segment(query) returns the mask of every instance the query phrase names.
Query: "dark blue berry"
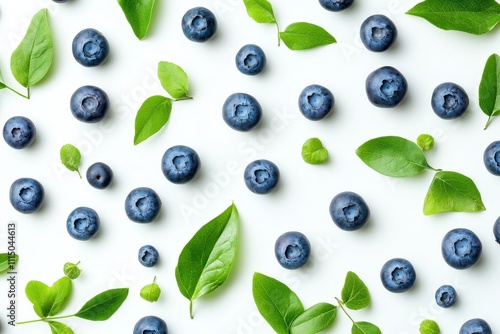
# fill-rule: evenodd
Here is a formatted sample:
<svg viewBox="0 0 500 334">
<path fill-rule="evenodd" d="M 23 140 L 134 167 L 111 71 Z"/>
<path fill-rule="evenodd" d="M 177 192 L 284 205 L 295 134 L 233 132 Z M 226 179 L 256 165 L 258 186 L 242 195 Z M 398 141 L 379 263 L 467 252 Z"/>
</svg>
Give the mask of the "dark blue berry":
<svg viewBox="0 0 500 334">
<path fill-rule="evenodd" d="M 166 150 L 162 158 L 161 164 L 161 168 L 164 175 L 171 183 L 182 184 L 189 182 L 197 175 L 200 165 L 200 160 L 198 155 L 195 150 L 189 147 L 181 145 L 176 145 Z"/>
<path fill-rule="evenodd" d="M 301 267 L 307 263 L 310 255 L 310 245 L 309 241 L 305 235 L 296 231 L 291 231 L 283 234 L 275 241 L 275 256 L 281 266 L 287 269 L 296 269 Z"/>
<path fill-rule="evenodd" d="M 435 298 L 437 305 L 444 308 L 448 308 L 452 306 L 456 303 L 456 300 L 457 296 L 456 291 L 453 286 L 449 285 L 444 285 L 440 287 L 439 287 L 436 292 L 435 294 Z"/>
<path fill-rule="evenodd" d="M 400 103 L 406 95 L 407 89 L 407 82 L 404 76 L 396 69 L 390 66 L 385 66 L 376 70 L 369 74 L 366 80 L 365 85 L 367 96 L 370 102 L 377 107 L 388 108 L 394 107 Z"/>
<path fill-rule="evenodd" d="M 329 209 L 331 217 L 335 224 L 341 229 L 347 231 L 353 231 L 362 228 L 367 222 L 370 215 L 370 211 L 366 203 L 362 197 L 356 193 L 346 191 L 348 192 L 342 192 L 336 195 L 331 201 Z"/>
<path fill-rule="evenodd" d="M 454 83 L 446 82 L 439 85 L 434 89 L 431 100 L 431 106 L 436 115 L 443 119 L 454 119 L 462 116 L 467 109 L 469 104 L 468 96 L 462 87 Z"/>
<path fill-rule="evenodd" d="M 259 46 L 252 44 L 247 44 L 240 49 L 236 55 L 235 60 L 236 66 L 239 71 L 244 74 L 249 75 L 256 75 L 262 72 L 266 64 L 266 57 L 264 51 Z"/>
<path fill-rule="evenodd" d="M 237 131 L 249 131 L 258 125 L 261 119 L 262 112 L 259 102 L 251 95 L 244 93 L 234 93 L 229 96 L 224 103 L 222 110 L 223 119 L 228 126 Z"/>
<path fill-rule="evenodd" d="M 385 51 L 393 45 L 397 38 L 398 33 L 395 25 L 389 18 L 383 15 L 372 15 L 363 22 L 360 29 L 360 37 L 362 42 L 368 50 L 375 52 L 381 52 Z"/>
<path fill-rule="evenodd" d="M 133 334 L 168 334 L 168 329 L 166 324 L 164 320 L 156 316 L 145 316 L 137 321 L 133 329 Z"/>
<path fill-rule="evenodd" d="M 211 38 L 215 33 L 217 29 L 217 21 L 215 15 L 211 11 L 206 8 L 202 7 L 196 7 L 188 10 L 184 15 L 182 19 L 181 27 L 184 34 L 188 39 L 194 42 L 205 42 Z"/>
<path fill-rule="evenodd" d="M 146 267 L 152 267 L 156 265 L 159 259 L 159 253 L 156 248 L 150 245 L 143 245 L 139 250 L 138 255 L 138 259 L 141 264 Z"/>
<path fill-rule="evenodd" d="M 278 184 L 279 178 L 280 173 L 278 167 L 272 162 L 268 160 L 263 159 L 254 161 L 247 165 L 244 172 L 244 177 L 245 183 L 248 189 L 254 193 L 259 194 L 267 194 L 274 190 Z"/>
<path fill-rule="evenodd" d="M 41 207 L 44 201 L 45 194 L 44 189 L 41 183 L 35 179 L 29 178 L 20 178 L 13 182 L 10 188 L 9 197 L 11 203 L 14 208 L 19 212 L 27 214 L 35 212 Z"/>
<path fill-rule="evenodd" d="M 353 4 L 354 0 L 319 0 L 320 5 L 325 9 L 330 11 L 337 12 L 341 11 L 348 8 Z"/>
<path fill-rule="evenodd" d="M 73 39 L 72 48 L 73 56 L 77 62 L 86 67 L 92 67 L 100 65 L 105 62 L 109 54 L 109 43 L 102 33 L 92 28 L 88 28 L 79 32 Z"/>
<path fill-rule="evenodd" d="M 479 260 L 482 250 L 482 243 L 475 233 L 468 229 L 462 228 L 456 228 L 448 232 L 444 237 L 441 244 L 442 256 L 447 264 L 456 269 L 466 269 L 472 266 Z"/>
<path fill-rule="evenodd" d="M 387 290 L 391 292 L 398 293 L 404 292 L 412 288 L 415 282 L 416 278 L 416 273 L 413 266 L 408 260 L 401 258 L 395 258 L 386 262 L 383 266 L 380 273 L 380 277 L 383 285 Z"/>
<path fill-rule="evenodd" d="M 100 220 L 98 215 L 95 210 L 87 207 L 78 207 L 71 212 L 68 217 L 66 226 L 67 230 L 71 237 L 75 239 L 84 241 L 88 240 L 96 234 L 99 230 L 100 224 Z"/>
<path fill-rule="evenodd" d="M 492 332 L 491 328 L 488 323 L 484 320 L 479 318 L 474 318 L 476 319 L 471 319 L 467 321 L 462 325 L 460 329 L 459 334 L 492 334 Z"/>
<path fill-rule="evenodd" d="M 495 141 L 488 145 L 483 154 L 483 161 L 486 168 L 491 174 L 495 175 L 500 176 L 500 141 Z"/>
<path fill-rule="evenodd" d="M 105 189 L 110 185 L 113 178 L 113 173 L 111 169 L 107 164 L 100 162 L 96 162 L 90 166 L 87 170 L 86 175 L 87 180 L 91 186 L 97 189 Z"/>
<path fill-rule="evenodd" d="M 7 120 L 3 128 L 3 137 L 6 143 L 11 147 L 15 149 L 22 149 L 31 145 L 35 139 L 36 133 L 36 128 L 32 121 L 26 117 L 20 116 L 16 116 Z"/>
<path fill-rule="evenodd" d="M 140 187 L 131 191 L 126 198 L 125 203 L 125 210 L 128 218 L 134 222 L 141 223 L 149 223 L 157 219 L 160 213 L 161 206 L 161 202 L 160 198 L 156 192 L 152 189 L 147 187 Z"/>
<path fill-rule="evenodd" d="M 334 105 L 335 100 L 333 95 L 331 91 L 320 85 L 314 84 L 306 87 L 302 90 L 299 96 L 298 103 L 299 109 L 303 116 L 310 120 L 315 121 L 320 120 L 326 117 L 331 111 Z"/>
<path fill-rule="evenodd" d="M 95 123 L 104 119 L 107 115 L 109 111 L 109 100 L 108 96 L 101 88 L 94 86 L 87 85 L 79 88 L 72 94 L 70 101 L 70 109 L 74 117 L 80 121 L 87 123 Z"/>
</svg>

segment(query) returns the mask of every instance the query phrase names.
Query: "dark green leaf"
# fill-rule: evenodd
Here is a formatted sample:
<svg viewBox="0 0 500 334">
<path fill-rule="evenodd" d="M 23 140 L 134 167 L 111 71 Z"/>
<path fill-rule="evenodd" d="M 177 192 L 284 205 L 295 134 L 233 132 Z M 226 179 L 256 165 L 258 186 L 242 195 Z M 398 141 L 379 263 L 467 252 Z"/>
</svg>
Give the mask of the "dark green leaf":
<svg viewBox="0 0 500 334">
<path fill-rule="evenodd" d="M 152 302 L 157 302 L 159 298 L 161 293 L 161 289 L 155 281 L 156 281 L 156 276 L 152 283 L 147 285 L 142 288 L 140 292 L 140 296 L 147 301 Z"/>
<path fill-rule="evenodd" d="M 244 2 L 248 15 L 258 23 L 276 23 L 276 18 L 275 18 L 272 6 L 270 2 L 266 0 L 244 0 Z"/>
<path fill-rule="evenodd" d="M 75 264 L 68 262 L 64 264 L 63 271 L 66 276 L 71 279 L 75 279 L 79 277 L 81 273 L 82 270 L 78 267 L 79 262 Z"/>
<path fill-rule="evenodd" d="M 355 152 L 361 160 L 370 167 L 381 174 L 393 177 L 405 177 L 415 175 L 419 173 L 423 170 L 430 167 L 422 151 L 418 145 L 404 138 L 393 136 L 373 138 L 361 145 Z"/>
<path fill-rule="evenodd" d="M 295 318 L 291 325 L 290 332 L 292 334 L 313 334 L 318 333 L 324 330 L 332 325 L 336 317 L 337 311 L 337 307 L 331 304 L 327 303 L 319 303 L 307 309 L 302 313 Z"/>
<path fill-rule="evenodd" d="M 440 334 L 440 330 L 438 325 L 435 321 L 431 320 L 423 320 L 420 325 L 420 327 L 419 329 L 421 334 Z"/>
<path fill-rule="evenodd" d="M 352 334 L 381 334 L 381 332 L 379 328 L 375 325 L 371 323 L 367 322 L 354 322 L 351 331 Z"/>
<path fill-rule="evenodd" d="M 304 50 L 326 45 L 336 43 L 335 38 L 322 27 L 306 22 L 291 23 L 283 32 L 280 32 L 280 38 L 290 50 Z"/>
<path fill-rule="evenodd" d="M 482 201 L 481 196 L 474 182 L 468 177 L 457 172 L 445 171 L 441 171 L 436 173 L 425 198 L 423 211 L 425 215 L 430 215 L 442 212 L 475 212 L 484 211 L 485 207 Z"/>
<path fill-rule="evenodd" d="M 341 292 L 341 297 L 343 302 L 346 307 L 353 310 L 357 310 L 362 309 L 366 307 L 370 304 L 370 297 L 368 289 L 364 282 L 353 272 L 349 271 L 346 276 L 343 288 Z"/>
<path fill-rule="evenodd" d="M 95 296 L 88 301 L 74 316 L 88 320 L 97 321 L 103 321 L 109 319 L 119 308 L 128 296 L 129 288 L 117 288 L 113 289 L 107 290 Z"/>
<path fill-rule="evenodd" d="M 60 322 L 52 321 L 50 321 L 48 322 L 51 329 L 52 334 L 74 334 L 73 330 L 71 328 L 64 324 Z"/>
<path fill-rule="evenodd" d="M 57 315 L 64 307 L 67 303 L 71 294 L 72 286 L 71 280 L 65 276 L 54 283 L 52 287 L 49 287 L 42 282 L 33 280 L 26 285 L 25 292 L 28 299 L 32 304 L 37 315 L 42 318 Z"/>
<path fill-rule="evenodd" d="M 427 134 L 422 134 L 417 137 L 417 144 L 423 151 L 427 151 L 432 149 L 434 146 L 434 139 L 431 135 Z"/>
<path fill-rule="evenodd" d="M 31 87 L 40 81 L 46 74 L 50 68 L 53 60 L 53 43 L 49 25 L 48 24 L 48 13 L 47 9 L 42 9 L 34 15 L 30 24 L 27 32 L 20 44 L 13 52 L 11 58 L 11 71 L 16 80 L 24 87 Z"/>
<path fill-rule="evenodd" d="M 184 99 L 189 98 L 188 93 L 188 77 L 184 70 L 176 64 L 164 61 L 160 61 L 158 65 L 158 76 L 161 84 L 164 89 L 170 94 L 172 98 L 177 99 Z"/>
<path fill-rule="evenodd" d="M 163 96 L 153 96 L 144 101 L 144 102 L 138 111 L 135 120 L 135 128 L 134 145 L 137 145 L 159 131 L 168 121 L 172 107 L 172 100 Z"/>
<path fill-rule="evenodd" d="M 304 161 L 311 164 L 321 164 L 326 162 L 328 158 L 328 149 L 324 148 L 322 143 L 320 139 L 316 138 L 310 138 L 303 144 L 302 149 L 302 156 Z"/>
<path fill-rule="evenodd" d="M 117 0 L 122 9 L 129 23 L 138 39 L 141 40 L 147 35 L 150 24 L 155 2 L 155 0 Z"/>
<path fill-rule="evenodd" d="M 67 145 L 62 146 L 60 150 L 60 157 L 62 164 L 71 171 L 77 171 L 81 179 L 81 175 L 78 168 L 80 164 L 81 160 L 81 154 L 79 150 L 74 146 L 70 144 L 65 144 Z"/>
<path fill-rule="evenodd" d="M 479 105 L 484 113 L 489 116 L 485 128 L 486 129 L 494 116 L 497 116 L 500 112 L 500 56 L 496 54 L 492 54 L 488 59 L 485 65 L 479 87 Z"/>
<path fill-rule="evenodd" d="M 10 270 L 12 270 L 11 266 L 14 266 L 17 262 L 19 258 L 17 254 L 13 255 L 9 262 L 9 257 L 8 253 L 1 253 L 0 256 L 0 274 L 6 272 Z"/>
<path fill-rule="evenodd" d="M 426 0 L 416 5 L 406 13 L 412 15 L 422 17 L 439 28 L 446 30 L 456 30 L 478 35 L 486 33 L 492 29 L 500 20 L 500 5 L 494 0 Z"/>
<path fill-rule="evenodd" d="M 258 273 L 254 273 L 252 284 L 252 291 L 254 300 L 260 313 L 273 329 L 279 334 L 289 334 L 292 324 L 297 317 L 304 312 L 304 307 L 296 294 L 284 284 L 277 280 L 268 276 Z"/>
</svg>

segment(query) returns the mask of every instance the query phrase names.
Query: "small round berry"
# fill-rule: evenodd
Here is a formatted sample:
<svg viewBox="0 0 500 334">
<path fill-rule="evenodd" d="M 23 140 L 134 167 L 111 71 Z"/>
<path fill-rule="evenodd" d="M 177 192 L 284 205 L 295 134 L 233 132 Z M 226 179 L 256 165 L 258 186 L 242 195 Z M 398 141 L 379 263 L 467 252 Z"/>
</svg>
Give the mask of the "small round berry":
<svg viewBox="0 0 500 334">
<path fill-rule="evenodd" d="M 222 109 L 222 113 L 223 119 L 228 126 L 235 130 L 244 132 L 249 131 L 256 127 L 259 123 L 261 119 L 262 113 L 261 107 L 258 101 L 251 95 L 244 93 L 234 93 L 229 96 L 224 103 Z"/>
<path fill-rule="evenodd" d="M 404 292 L 412 288 L 415 282 L 416 278 L 416 273 L 412 264 L 408 260 L 400 258 L 395 258 L 386 262 L 383 266 L 380 273 L 380 277 L 383 285 L 387 290 L 391 292 L 398 293 Z"/>
<path fill-rule="evenodd" d="M 196 7 L 188 10 L 183 16 L 181 24 L 182 30 L 185 36 L 190 40 L 194 42 L 205 42 L 211 38 L 216 33 L 217 29 L 217 21 L 215 16 L 209 9 L 202 7 Z"/>
<path fill-rule="evenodd" d="M 494 141 L 488 145 L 483 154 L 483 161 L 486 168 L 492 175 L 500 176 L 500 141 Z"/>
<path fill-rule="evenodd" d="M 15 149 L 22 149 L 27 147 L 31 145 L 35 139 L 36 133 L 36 128 L 32 121 L 28 118 L 21 116 L 16 116 L 7 120 L 3 128 L 3 137 L 6 143 L 11 147 Z"/>
<path fill-rule="evenodd" d="M 156 316 L 145 316 L 137 321 L 133 329 L 133 334 L 168 334 L 168 329 L 166 324 L 164 320 Z"/>
<path fill-rule="evenodd" d="M 87 85 L 79 88 L 72 94 L 70 101 L 70 110 L 75 118 L 82 122 L 89 123 L 95 123 L 104 119 L 107 115 L 109 111 L 109 98 L 105 91 L 98 87 Z"/>
<path fill-rule="evenodd" d="M 280 173 L 278 167 L 272 162 L 268 160 L 263 159 L 259 160 L 256 160 L 247 165 L 244 172 L 244 177 L 245 183 L 248 189 L 254 193 L 259 194 L 267 194 L 271 192 L 275 189 L 278 184 L 279 178 Z"/>
<path fill-rule="evenodd" d="M 329 11 L 336 12 L 338 12 L 344 10 L 348 8 L 353 4 L 354 0 L 319 0 L 320 5 L 325 9 Z"/>
<path fill-rule="evenodd" d="M 161 205 L 161 201 L 159 196 L 153 189 L 146 187 L 139 187 L 130 192 L 125 201 L 125 210 L 129 219 L 137 223 L 150 223 L 157 219 L 160 213 Z"/>
<path fill-rule="evenodd" d="M 71 237 L 75 239 L 84 241 L 88 240 L 96 234 L 99 230 L 100 224 L 100 220 L 98 215 L 95 210 L 87 207 L 78 207 L 71 212 L 68 217 L 66 226 L 67 230 Z"/>
<path fill-rule="evenodd" d="M 444 285 L 440 287 L 439 287 L 436 292 L 435 294 L 435 298 L 437 305 L 444 308 L 448 308 L 454 305 L 456 301 L 456 297 L 457 297 L 456 291 L 453 286 L 449 285 Z"/>
<path fill-rule="evenodd" d="M 468 96 L 463 88 L 455 83 L 446 82 L 439 85 L 434 89 L 431 100 L 431 105 L 433 110 L 436 115 L 443 119 L 454 119 L 463 115 L 467 109 L 469 104 Z"/>
<path fill-rule="evenodd" d="M 86 67 L 92 67 L 100 65 L 105 62 L 109 54 L 109 43 L 102 33 L 92 28 L 88 28 L 79 32 L 73 39 L 72 48 L 73 56 L 77 62 Z"/>
<path fill-rule="evenodd" d="M 195 150 L 189 147 L 181 145 L 177 145 L 167 149 L 162 158 L 161 164 L 161 168 L 164 175 L 170 182 L 177 184 L 183 184 L 189 182 L 197 175 L 200 165 L 200 160 L 198 155 Z"/>
<path fill-rule="evenodd" d="M 310 255 L 310 245 L 309 241 L 305 235 L 296 231 L 290 231 L 279 236 L 275 243 L 275 256 L 281 266 L 287 269 L 296 269 L 301 267 L 307 263 Z"/>
<path fill-rule="evenodd" d="M 87 169 L 86 176 L 88 183 L 93 187 L 97 189 L 104 189 L 110 186 L 113 177 L 113 173 L 111 169 L 107 164 L 100 162 L 96 162 Z"/>
<path fill-rule="evenodd" d="M 320 120 L 326 117 L 331 111 L 334 105 L 335 100 L 333 95 L 331 91 L 324 87 L 320 85 L 313 84 L 306 87 L 302 90 L 299 96 L 298 103 L 299 109 L 303 116 L 310 120 L 315 121 Z"/>
<path fill-rule="evenodd" d="M 159 259 L 159 253 L 156 248 L 150 245 L 143 245 L 139 250 L 138 255 L 138 259 L 141 264 L 146 267 L 152 267 L 156 265 Z"/>
<path fill-rule="evenodd" d="M 359 195 L 353 192 L 346 191 L 338 194 L 331 201 L 329 209 L 331 217 L 335 224 L 341 229 L 345 231 L 354 231 L 362 228 L 367 222 L 370 215 L 370 211 L 364 199 Z"/>
<path fill-rule="evenodd" d="M 262 72 L 265 67 L 266 63 L 266 57 L 264 51 L 258 46 L 254 44 L 247 44 L 240 49 L 236 55 L 235 60 L 236 66 L 239 71 L 244 74 L 249 75 L 256 75 Z"/>
<path fill-rule="evenodd" d="M 375 52 L 382 52 L 387 50 L 393 45 L 397 38 L 398 33 L 395 25 L 389 18 L 384 15 L 372 15 L 363 22 L 360 29 L 360 37 L 362 42 L 368 50 Z"/>
<path fill-rule="evenodd" d="M 484 320 L 479 318 L 475 318 L 467 321 L 462 325 L 459 331 L 459 334 L 492 334 L 492 332 L 491 328 L 488 323 Z"/>
<path fill-rule="evenodd" d="M 40 209 L 44 201 L 45 194 L 44 189 L 41 183 L 35 179 L 29 178 L 19 178 L 13 182 L 10 188 L 9 197 L 11 204 L 18 212 L 27 214 L 35 212 Z"/>
<path fill-rule="evenodd" d="M 392 108 L 399 104 L 405 96 L 407 91 L 407 82 L 404 76 L 396 69 L 390 66 L 385 66 L 376 70 L 369 74 L 366 80 L 365 85 L 367 96 L 370 102 L 377 107 L 386 108 Z"/>
<path fill-rule="evenodd" d="M 443 238 L 441 246 L 442 256 L 447 264 L 456 269 L 466 269 L 472 266 L 479 260 L 482 250 L 482 243 L 475 233 L 468 229 L 462 228 L 457 228 L 449 231 Z"/>
</svg>

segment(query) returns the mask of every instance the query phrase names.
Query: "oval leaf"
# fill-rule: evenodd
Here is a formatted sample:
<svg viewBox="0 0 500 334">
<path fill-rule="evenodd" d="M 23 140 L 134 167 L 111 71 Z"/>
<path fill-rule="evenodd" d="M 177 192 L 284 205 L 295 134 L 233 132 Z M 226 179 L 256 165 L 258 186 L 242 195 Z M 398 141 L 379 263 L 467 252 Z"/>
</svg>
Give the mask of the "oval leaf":
<svg viewBox="0 0 500 334">
<path fill-rule="evenodd" d="M 127 20 L 132 28 L 134 33 L 139 40 L 144 39 L 148 32 L 155 2 L 155 0 L 117 0 L 125 15 Z"/>
<path fill-rule="evenodd" d="M 77 278 L 80 276 L 82 269 L 81 270 L 78 266 L 79 262 L 75 264 L 68 262 L 64 264 L 63 269 L 64 275 L 65 275 L 72 280 Z"/>
<path fill-rule="evenodd" d="M 353 325 L 351 331 L 352 334 L 381 334 L 381 330 L 375 325 L 371 323 L 361 321 L 363 322 L 357 322 L 353 323 Z"/>
<path fill-rule="evenodd" d="M 193 301 L 197 298 L 213 291 L 225 282 L 229 274 L 234 263 L 238 246 L 239 236 L 239 217 L 237 209 L 233 203 L 222 213 L 200 228 L 183 249 L 179 257 L 175 272 L 178 287 L 181 293 L 189 300 L 191 307 Z M 191 318 L 192 316 L 192 306 L 191 309 Z"/>
<path fill-rule="evenodd" d="M 357 310 L 362 309 L 366 307 L 370 304 L 370 297 L 368 289 L 364 282 L 353 272 L 349 271 L 346 276 L 345 282 L 341 292 L 341 297 L 343 302 L 346 307 L 353 310 Z"/>
<path fill-rule="evenodd" d="M 492 54 L 488 59 L 485 65 L 479 87 L 479 105 L 484 113 L 489 116 L 485 128 L 486 129 L 494 116 L 497 116 L 500 112 L 500 56 L 496 54 Z"/>
<path fill-rule="evenodd" d="M 474 182 L 468 177 L 457 172 L 443 171 L 436 173 L 425 198 L 423 211 L 425 215 L 430 215 L 442 212 L 475 212 L 484 211 L 485 207 L 482 201 L 481 196 Z"/>
<path fill-rule="evenodd" d="M 41 80 L 47 73 L 53 61 L 53 43 L 48 21 L 48 13 L 47 9 L 42 9 L 33 16 L 27 32 L 20 44 L 13 52 L 11 58 L 11 71 L 16 80 L 24 87 L 31 87 Z"/>
<path fill-rule="evenodd" d="M 291 23 L 283 32 L 280 32 L 280 38 L 290 50 L 302 50 L 314 48 L 320 46 L 336 43 L 335 38 L 322 27 L 306 22 Z"/>
<path fill-rule="evenodd" d="M 419 173 L 423 170 L 430 167 L 422 151 L 417 144 L 404 138 L 393 136 L 375 138 L 364 143 L 355 152 L 361 160 L 370 167 L 381 174 L 393 177 L 405 177 L 415 175 Z"/>
<path fill-rule="evenodd" d="M 407 14 L 422 17 L 437 27 L 446 30 L 456 30 L 478 35 L 489 32 L 500 20 L 500 5 L 494 0 L 457 0 L 453 1 L 431 0 L 427 0 L 418 4 L 408 11 Z"/>
<path fill-rule="evenodd" d="M 77 171 L 81 179 L 81 175 L 78 168 L 80 164 L 81 160 L 81 155 L 80 151 L 76 147 L 71 144 L 67 144 L 63 146 L 62 146 L 60 150 L 60 158 L 63 165 L 71 171 Z"/>
<path fill-rule="evenodd" d="M 19 258 L 17 254 L 14 255 L 9 258 L 9 257 L 8 253 L 0 253 L 0 274 L 14 269 L 14 266 L 17 262 Z"/>
<path fill-rule="evenodd" d="M 157 283 L 153 282 L 153 283 L 147 285 L 142 288 L 140 292 L 140 296 L 145 300 L 150 302 L 154 302 L 158 301 L 159 298 L 161 293 L 161 290 Z"/>
<path fill-rule="evenodd" d="M 135 128 L 134 145 L 137 145 L 159 131 L 168 121 L 172 107 L 172 100 L 163 96 L 153 96 L 144 101 L 137 113 L 135 120 Z"/>
<path fill-rule="evenodd" d="M 188 93 L 188 76 L 182 68 L 175 64 L 165 61 L 161 61 L 158 65 L 158 76 L 161 84 L 164 89 L 170 94 L 172 98 L 177 99 L 184 99 L 189 98 Z"/>
<path fill-rule="evenodd" d="M 258 273 L 254 273 L 252 284 L 252 291 L 254 300 L 260 313 L 275 331 L 279 334 L 288 334 L 293 322 L 298 316 L 304 312 L 304 307 L 296 294 L 287 286 L 274 278 Z"/>
<path fill-rule="evenodd" d="M 52 305 L 52 301 L 50 295 L 50 289 L 47 285 L 39 281 L 33 280 L 28 282 L 25 288 L 25 293 L 28 299 L 33 305 L 34 310 L 37 315 L 41 318 L 47 317 L 50 311 Z"/>
<path fill-rule="evenodd" d="M 440 334 L 440 330 L 438 325 L 435 321 L 431 320 L 423 320 L 420 325 L 420 326 L 419 330 L 421 334 Z"/>
<path fill-rule="evenodd" d="M 109 319 L 119 308 L 128 296 L 129 288 L 118 288 L 114 289 L 107 290 L 95 296 L 88 301 L 74 316 L 93 321 L 103 321 Z"/>
<path fill-rule="evenodd" d="M 51 329 L 52 334 L 74 334 L 73 330 L 71 328 L 64 324 L 60 322 L 52 321 L 50 321 L 48 322 Z"/>
<path fill-rule="evenodd" d="M 276 23 L 276 18 L 275 18 L 272 6 L 270 2 L 266 0 L 244 0 L 244 2 L 248 15 L 258 23 Z"/>
<path fill-rule="evenodd" d="M 336 317 L 337 311 L 337 307 L 331 304 L 327 303 L 319 303 L 307 309 L 296 318 L 292 323 L 290 331 L 291 334 L 313 334 L 318 333 L 324 330 L 332 325 Z"/>
<path fill-rule="evenodd" d="M 54 316 L 61 312 L 68 302 L 71 295 L 72 287 L 72 282 L 68 277 L 64 276 L 55 282 L 49 290 L 50 294 L 51 306 L 48 315 L 50 316 Z"/>
<path fill-rule="evenodd" d="M 321 164 L 325 163 L 328 159 L 328 151 L 323 145 L 321 141 L 317 138 L 310 138 L 303 144 L 302 149 L 302 157 L 305 162 L 312 164 Z"/>
</svg>

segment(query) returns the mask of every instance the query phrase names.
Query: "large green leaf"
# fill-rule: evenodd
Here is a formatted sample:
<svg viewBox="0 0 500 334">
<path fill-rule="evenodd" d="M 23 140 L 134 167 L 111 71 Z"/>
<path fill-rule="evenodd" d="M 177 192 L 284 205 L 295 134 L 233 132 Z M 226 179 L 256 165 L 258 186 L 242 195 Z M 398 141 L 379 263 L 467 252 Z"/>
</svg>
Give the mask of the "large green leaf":
<svg viewBox="0 0 500 334">
<path fill-rule="evenodd" d="M 152 16 L 155 3 L 155 0 L 117 0 L 123 11 L 129 23 L 132 28 L 135 35 L 141 40 L 145 38 L 148 32 Z"/>
<path fill-rule="evenodd" d="M 119 308 L 126 299 L 128 295 L 129 289 L 127 288 L 117 288 L 104 291 L 93 297 L 88 301 L 81 308 L 74 316 L 88 320 L 97 321 L 104 321 L 110 318 Z"/>
<path fill-rule="evenodd" d="M 480 107 L 485 114 L 489 116 L 485 128 L 486 129 L 494 116 L 497 116 L 500 112 L 500 56 L 496 54 L 492 54 L 487 60 L 483 72 L 479 87 L 479 103 Z"/>
<path fill-rule="evenodd" d="M 288 48 L 292 50 L 304 50 L 326 45 L 336 43 L 336 39 L 328 32 L 323 28 L 314 24 L 303 22 L 297 22 L 291 24 L 285 28 L 285 30 L 279 34 L 281 39 Z"/>
</svg>

